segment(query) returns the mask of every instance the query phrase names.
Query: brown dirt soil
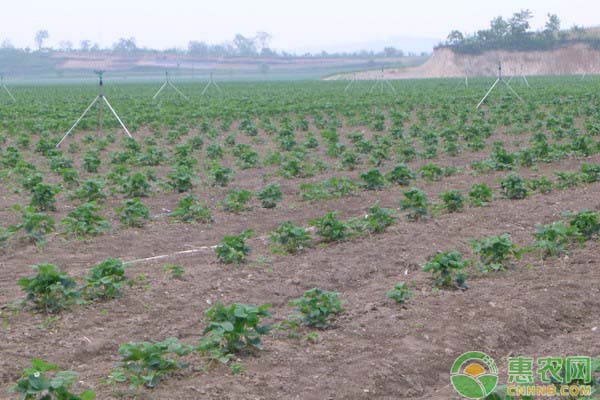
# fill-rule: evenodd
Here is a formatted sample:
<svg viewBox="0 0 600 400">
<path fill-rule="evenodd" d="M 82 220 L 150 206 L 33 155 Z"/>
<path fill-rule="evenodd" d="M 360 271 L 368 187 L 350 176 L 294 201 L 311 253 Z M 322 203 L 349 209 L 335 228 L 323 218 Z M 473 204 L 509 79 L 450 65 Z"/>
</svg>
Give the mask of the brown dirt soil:
<svg viewBox="0 0 600 400">
<path fill-rule="evenodd" d="M 301 201 L 296 192 L 300 182 L 321 181 L 331 176 L 357 177 L 358 172 L 326 172 L 314 178 L 283 180 L 284 201 L 273 210 L 263 209 L 253 202 L 254 210 L 235 215 L 220 211 L 213 203 L 221 199 L 226 190 L 198 186 L 194 192 L 210 202 L 215 219 L 211 226 L 178 224 L 157 217 L 143 229 L 121 229 L 85 242 L 53 236 L 46 247 L 16 246 L 0 258 L 0 304 L 15 302 L 24 296 L 16 284 L 18 278 L 32 275 L 28 266 L 47 261 L 58 265 L 73 276 L 82 277 L 93 264 L 112 256 L 128 261 L 217 244 L 223 236 L 251 227 L 258 235 L 248 242 L 253 251 L 249 262 L 237 267 L 220 264 L 212 249 L 131 264 L 127 275 L 138 282 L 119 299 L 103 303 L 73 307 L 54 322 L 39 314 L 0 307 L 2 322 L 0 348 L 0 399 L 34 356 L 79 372 L 79 387 L 95 389 L 99 399 L 119 399 L 119 392 L 102 382 L 119 359 L 118 345 L 132 341 L 162 340 L 172 336 L 194 345 L 202 335 L 204 312 L 217 301 L 273 305 L 274 321 L 282 321 L 295 311 L 287 303 L 314 286 L 339 292 L 346 309 L 332 329 L 318 331 L 318 340 L 306 339 L 311 329 L 301 328 L 297 339 L 280 332 L 264 338 L 264 351 L 239 357 L 247 371 L 234 376 L 227 367 L 218 366 L 206 372 L 188 369 L 163 382 L 154 390 L 143 390 L 138 399 L 457 399 L 449 383 L 449 369 L 455 357 L 468 350 L 482 350 L 493 356 L 504 371 L 507 356 L 599 355 L 600 245 L 595 240 L 558 259 L 543 260 L 529 254 L 505 272 L 483 274 L 472 270 L 467 291 L 432 291 L 431 277 L 419 268 L 435 251 L 458 250 L 470 256 L 468 239 L 510 233 L 516 245 L 531 245 L 536 225 L 558 221 L 565 211 L 600 210 L 600 182 L 518 200 L 495 199 L 489 207 L 467 207 L 462 213 L 441 213 L 433 219 L 409 223 L 401 212 L 399 221 L 384 233 L 327 246 L 317 245 L 291 257 L 272 254 L 266 235 L 286 219 L 302 225 L 328 211 L 339 210 L 343 218 L 360 216 L 379 199 L 382 206 L 396 208 L 405 188 L 395 187 L 379 191 L 359 191 L 355 196 L 311 203 Z M 466 191 L 473 183 L 488 182 L 498 193 L 498 181 L 506 171 L 474 176 L 468 168 L 464 172 L 430 184 L 420 180 L 415 183 L 433 200 L 442 192 L 453 188 Z M 573 158 L 518 171 L 522 177 L 551 176 L 554 170 L 577 171 L 583 162 L 600 163 L 600 154 L 584 159 Z M 240 171 L 232 186 L 259 189 L 269 168 Z M 416 295 L 401 307 L 384 296 L 398 281 L 408 281 Z M 165 192 L 143 200 L 155 214 L 175 206 L 181 195 Z M 177 264 L 185 267 L 184 279 L 173 279 L 161 268 L 166 264 Z M 442 156 L 434 160 L 438 165 L 468 165 L 464 159 Z M 6 208 L 21 196 L 5 192 L 1 204 Z M 63 217 L 72 205 L 60 205 L 55 217 Z M 106 210 L 114 209 L 121 200 L 107 200 Z M 482 158 L 483 153 L 464 153 L 471 160 Z M 195 367 L 202 364 L 198 357 L 189 357 Z M 424 161 L 409 163 L 414 170 Z M 0 216 L 12 216 L 5 209 Z"/>
<path fill-rule="evenodd" d="M 497 76 L 498 61 L 502 61 L 503 73 L 508 76 L 567 75 L 596 74 L 600 73 L 597 61 L 600 56 L 600 52 L 585 44 L 576 44 L 549 51 L 514 52 L 497 50 L 474 55 L 456 53 L 448 48 L 441 48 L 435 49 L 430 59 L 420 66 L 405 68 L 384 70 L 383 79 L 412 79 L 487 76 Z M 342 74 L 327 78 L 328 80 L 346 79 L 369 80 L 382 78 L 381 70 L 376 71 L 366 71 L 350 74 Z"/>
</svg>

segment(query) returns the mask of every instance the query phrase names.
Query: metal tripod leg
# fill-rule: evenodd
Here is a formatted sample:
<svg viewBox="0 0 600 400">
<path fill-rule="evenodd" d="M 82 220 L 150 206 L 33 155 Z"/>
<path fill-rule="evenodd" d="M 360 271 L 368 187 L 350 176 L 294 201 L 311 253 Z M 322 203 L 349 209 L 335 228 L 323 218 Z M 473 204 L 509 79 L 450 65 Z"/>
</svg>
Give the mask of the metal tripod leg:
<svg viewBox="0 0 600 400">
<path fill-rule="evenodd" d="M 107 105 L 110 110 L 118 121 L 129 137 L 133 139 L 133 138 L 129 131 L 124 124 L 116 112 L 110 104 L 106 98 L 107 97 L 102 96 L 102 98 Z"/>
<path fill-rule="evenodd" d="M 485 95 L 477 105 L 476 108 L 477 110 L 486 99 L 490 94 L 496 86 L 500 80 L 500 78 L 497 78 L 493 85 L 491 87 Z"/>
<path fill-rule="evenodd" d="M 3 84 L 4 85 L 2 85 L 4 89 L 7 93 L 13 102 L 16 102 L 16 100 L 12 94 L 9 90 L 7 86 Z"/>
<path fill-rule="evenodd" d="M 376 88 L 379 82 L 377 80 L 372 87 L 370 91 L 370 93 L 374 93 L 373 92 Z"/>
<path fill-rule="evenodd" d="M 519 96 L 513 88 L 503 79 L 501 79 L 502 81 L 510 90 L 520 101 L 524 103 L 524 101 L 521 96 Z"/>
<path fill-rule="evenodd" d="M 94 105 L 99 100 L 100 96 L 97 96 L 81 115 L 74 124 L 63 137 L 57 144 L 56 147 L 57 149 L 62 143 L 71 133 L 85 116 Z"/>
<path fill-rule="evenodd" d="M 344 92 L 347 92 L 353 85 L 355 81 L 353 80 L 351 80 L 347 85 L 344 90 Z"/>
<path fill-rule="evenodd" d="M 527 76 L 522 76 L 523 79 L 527 87 L 530 88 L 530 85 L 526 77 Z"/>
<path fill-rule="evenodd" d="M 220 87 L 212 80 L 210 80 L 205 87 L 201 94 L 202 95 L 204 95 L 211 85 L 214 85 L 217 90 L 221 93 L 222 93 L 222 91 Z"/>
<path fill-rule="evenodd" d="M 386 82 L 387 84 L 395 95 L 396 91 L 396 90 L 392 84 L 387 80 L 385 80 L 385 84 Z"/>
<path fill-rule="evenodd" d="M 175 86 L 169 81 L 169 85 L 179 94 L 185 99 L 189 101 L 189 98 L 184 94 Z"/>
<path fill-rule="evenodd" d="M 153 100 L 156 99 L 156 98 L 163 90 L 166 86 L 167 84 L 167 82 L 165 82 L 156 93 L 152 98 Z"/>
</svg>

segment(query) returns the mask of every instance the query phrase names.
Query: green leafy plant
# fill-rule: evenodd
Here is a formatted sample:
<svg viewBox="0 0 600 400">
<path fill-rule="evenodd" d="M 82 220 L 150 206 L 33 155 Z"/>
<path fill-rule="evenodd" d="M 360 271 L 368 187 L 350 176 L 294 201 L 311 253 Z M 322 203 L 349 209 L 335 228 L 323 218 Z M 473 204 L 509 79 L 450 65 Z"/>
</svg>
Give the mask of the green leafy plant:
<svg viewBox="0 0 600 400">
<path fill-rule="evenodd" d="M 493 193 L 491 188 L 485 183 L 480 183 L 478 184 L 473 184 L 469 193 L 469 200 L 471 204 L 478 207 L 487 206 L 493 199 Z"/>
<path fill-rule="evenodd" d="M 42 183 L 38 183 L 33 187 L 32 192 L 32 196 L 30 205 L 38 211 L 56 211 L 56 206 L 55 208 L 56 201 L 55 197 L 57 193 L 59 193 L 60 189 L 58 186 Z"/>
<path fill-rule="evenodd" d="M 428 216 L 429 212 L 429 203 L 426 194 L 422 191 L 416 188 L 411 189 L 403 192 L 405 199 L 400 201 L 400 205 L 402 210 L 409 211 L 407 216 L 410 221 L 416 221 Z"/>
<path fill-rule="evenodd" d="M 528 191 L 526 183 L 524 179 L 517 175 L 512 173 L 500 181 L 501 186 L 501 190 L 504 197 L 510 199 L 524 199 L 528 195 Z"/>
<path fill-rule="evenodd" d="M 376 204 L 369 208 L 367 214 L 363 217 L 352 220 L 351 225 L 360 231 L 365 231 L 369 233 L 380 233 L 385 232 L 386 228 L 394 224 L 397 219 L 395 210 L 387 208 L 380 207 L 379 204 Z"/>
<path fill-rule="evenodd" d="M 283 223 L 272 233 L 270 238 L 272 242 L 276 244 L 287 253 L 297 253 L 309 245 L 310 239 L 309 231 L 288 221 Z"/>
<path fill-rule="evenodd" d="M 22 230 L 25 234 L 26 239 L 30 242 L 36 245 L 44 245 L 46 242 L 46 236 L 55 231 L 55 220 L 51 216 L 41 213 L 35 212 L 30 206 L 22 211 L 22 222 L 13 228 L 15 230 Z M 18 210 L 21 210 L 20 206 Z"/>
<path fill-rule="evenodd" d="M 78 236 L 95 236 L 104 233 L 110 229 L 110 225 L 106 219 L 101 215 L 99 214 L 100 208 L 95 202 L 90 202 L 84 204 L 69 212 L 67 217 L 62 220 L 60 224 L 64 225 L 67 233 Z"/>
<path fill-rule="evenodd" d="M 329 212 L 321 218 L 312 220 L 309 223 L 317 229 L 316 234 L 322 237 L 325 242 L 335 242 L 342 241 L 348 238 L 350 234 L 348 224 L 342 221 L 337 218 L 337 212 Z"/>
<path fill-rule="evenodd" d="M 185 166 L 177 166 L 175 171 L 167 175 L 169 179 L 168 185 L 173 189 L 180 193 L 186 192 L 190 191 L 193 187 L 193 180 L 194 176 L 192 171 L 189 167 Z"/>
<path fill-rule="evenodd" d="M 211 211 L 195 196 L 190 194 L 179 201 L 178 207 L 173 210 L 170 215 L 172 217 L 176 220 L 182 222 L 195 222 L 208 223 L 213 221 Z"/>
<path fill-rule="evenodd" d="M 151 192 L 151 185 L 148 181 L 147 176 L 141 172 L 138 172 L 132 175 L 127 176 L 123 185 L 123 192 L 129 197 L 147 197 Z"/>
<path fill-rule="evenodd" d="M 554 183 L 544 176 L 543 177 L 531 179 L 526 182 L 526 185 L 528 189 L 533 191 L 537 191 L 544 194 L 550 193 L 555 187 Z"/>
<path fill-rule="evenodd" d="M 584 210 L 578 213 L 568 213 L 565 215 L 572 218 L 569 221 L 569 225 L 575 229 L 576 229 L 578 236 L 584 240 L 588 240 L 599 234 L 600 234 L 600 212 L 596 212 Z"/>
<path fill-rule="evenodd" d="M 226 187 L 231 181 L 234 175 L 234 171 L 230 168 L 226 167 L 223 167 L 217 163 L 214 163 L 211 167 L 209 171 L 209 175 L 211 178 L 213 186 Z"/>
<path fill-rule="evenodd" d="M 270 184 L 264 188 L 264 189 L 257 193 L 257 197 L 262 203 L 262 207 L 270 209 L 271 208 L 275 208 L 277 204 L 282 198 L 282 194 L 281 189 L 279 184 Z"/>
<path fill-rule="evenodd" d="M 469 242 L 474 250 L 475 254 L 479 255 L 482 269 L 487 270 L 492 270 L 497 271 L 506 268 L 509 264 L 511 257 L 518 257 L 519 255 L 516 245 L 513 244 L 511 236 L 508 234 L 504 234 L 499 236 L 492 236 L 479 240 L 472 240 Z"/>
<path fill-rule="evenodd" d="M 384 177 L 378 169 L 373 169 L 366 172 L 360 174 L 360 178 L 364 181 L 363 186 L 368 190 L 378 190 L 383 188 L 386 182 Z"/>
<path fill-rule="evenodd" d="M 343 306 L 343 302 L 339 297 L 339 293 L 327 291 L 319 288 L 314 288 L 305 292 L 302 297 L 291 301 L 290 305 L 296 306 L 299 313 L 291 317 L 300 320 L 304 325 L 321 329 L 329 328 L 338 314 L 344 311 Z"/>
<path fill-rule="evenodd" d="M 421 266 L 423 271 L 432 273 L 435 284 L 435 286 L 440 288 L 449 287 L 467 288 L 465 283 L 468 277 L 462 272 L 460 272 L 468 266 L 468 261 L 463 260 L 463 255 L 457 251 L 437 253 L 431 260 Z"/>
<path fill-rule="evenodd" d="M 80 292 L 75 281 L 66 274 L 62 272 L 54 264 L 40 264 L 32 267 L 37 273 L 34 277 L 22 278 L 18 280 L 18 284 L 26 294 L 24 301 L 32 304 L 34 309 L 44 312 L 48 314 L 59 312 L 80 299 Z"/>
<path fill-rule="evenodd" d="M 422 178 L 428 181 L 437 181 L 441 179 L 444 175 L 444 170 L 436 164 L 432 163 L 428 163 L 419 169 L 419 173 Z"/>
<path fill-rule="evenodd" d="M 123 206 L 116 209 L 119 217 L 120 222 L 125 226 L 132 227 L 143 227 L 150 218 L 150 212 L 148 208 L 143 204 L 139 198 L 135 198 L 133 199 L 128 199 L 124 202 Z"/>
<path fill-rule="evenodd" d="M 558 171 L 554 173 L 558 179 L 556 186 L 560 189 L 564 189 L 571 188 L 577 186 L 581 180 L 581 176 L 578 172 Z"/>
<path fill-rule="evenodd" d="M 244 189 L 238 190 L 232 190 L 226 197 L 223 203 L 223 206 L 226 212 L 227 211 L 236 213 L 241 212 L 247 209 L 247 203 L 253 198 L 253 193 L 249 191 Z"/>
<path fill-rule="evenodd" d="M 266 304 L 259 306 L 235 303 L 225 307 L 222 303 L 217 303 L 206 311 L 206 317 L 208 324 L 204 331 L 205 337 L 201 339 L 197 350 L 213 359 L 226 364 L 233 355 L 244 351 L 261 350 L 262 346 L 261 336 L 268 334 L 271 330 L 271 326 L 261 324 L 261 319 L 271 317 L 269 310 L 272 305 Z"/>
<path fill-rule="evenodd" d="M 92 400 L 96 398 L 95 392 L 87 390 L 79 394 L 71 393 L 71 389 L 77 377 L 76 373 L 72 371 L 61 371 L 57 365 L 50 364 L 40 359 L 35 358 L 31 360 L 31 368 L 24 369 L 21 373 L 20 378 L 10 390 L 11 392 L 19 394 L 21 400 Z"/>
<path fill-rule="evenodd" d="M 578 232 L 574 226 L 567 225 L 562 221 L 557 221 L 550 224 L 536 226 L 536 231 L 534 234 L 536 241 L 533 246 L 536 249 L 540 250 L 543 258 L 552 257 L 556 257 L 567 252 L 567 246 L 576 236 Z"/>
<path fill-rule="evenodd" d="M 391 171 L 386 174 L 386 179 L 391 182 L 403 186 L 408 186 L 412 180 L 416 179 L 416 174 L 410 170 L 410 168 L 404 164 L 397 164 Z"/>
<path fill-rule="evenodd" d="M 239 235 L 233 235 L 225 236 L 215 250 L 219 261 L 229 264 L 231 263 L 240 264 L 250 253 L 251 249 L 246 244 L 247 239 L 253 236 L 254 232 L 251 230 L 245 230 Z"/>
<path fill-rule="evenodd" d="M 104 183 L 99 180 L 88 179 L 82 183 L 80 188 L 74 192 L 72 197 L 86 202 L 93 201 L 101 201 L 106 198 L 106 194 L 103 193 Z"/>
<path fill-rule="evenodd" d="M 185 273 L 185 269 L 180 265 L 165 265 L 164 267 L 163 265 L 163 270 L 171 273 L 171 278 L 174 279 L 181 279 Z"/>
<path fill-rule="evenodd" d="M 180 362 L 180 358 L 189 354 L 193 350 L 192 346 L 186 345 L 179 342 L 177 338 L 172 337 L 160 342 L 132 342 L 120 345 L 119 352 L 122 358 L 116 365 L 117 369 L 111 372 L 110 380 L 117 382 L 129 382 L 132 389 L 138 389 L 143 386 L 150 388 L 156 387 L 160 381 L 177 371 L 188 367 L 186 363 Z"/>
<path fill-rule="evenodd" d="M 399 304 L 406 302 L 409 298 L 413 296 L 414 294 L 409 288 L 407 284 L 403 282 L 400 282 L 395 285 L 393 289 L 387 292 L 386 297 L 395 300 Z"/>
<path fill-rule="evenodd" d="M 83 166 L 86 172 L 93 173 L 99 172 L 98 171 L 98 170 L 101 164 L 101 160 L 97 151 L 89 151 L 84 155 L 83 162 L 84 160 Z"/>
<path fill-rule="evenodd" d="M 449 213 L 457 212 L 463 209 L 465 200 L 463 195 L 457 190 L 451 190 L 440 194 L 439 197 L 443 200 L 442 208 L 446 209 Z"/>
<path fill-rule="evenodd" d="M 91 270 L 89 276 L 86 277 L 86 288 L 88 297 L 92 299 L 98 299 L 105 300 L 114 298 L 120 295 L 123 287 L 127 282 L 125 275 L 125 266 L 119 259 L 109 258 L 104 261 L 94 266 Z"/>
<path fill-rule="evenodd" d="M 600 164 L 594 164 L 584 163 L 581 168 L 581 177 L 584 182 L 591 183 L 600 181 Z"/>
</svg>

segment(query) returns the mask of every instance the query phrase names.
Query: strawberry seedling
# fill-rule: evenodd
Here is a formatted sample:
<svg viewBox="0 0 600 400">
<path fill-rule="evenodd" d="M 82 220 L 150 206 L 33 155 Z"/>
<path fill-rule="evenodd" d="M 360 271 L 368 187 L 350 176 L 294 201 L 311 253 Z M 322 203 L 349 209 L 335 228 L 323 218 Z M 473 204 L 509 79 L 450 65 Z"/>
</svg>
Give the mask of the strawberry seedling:
<svg viewBox="0 0 600 400">
<path fill-rule="evenodd" d="M 268 304 L 258 306 L 235 303 L 229 306 L 225 306 L 221 303 L 217 303 L 206 312 L 208 324 L 204 331 L 205 337 L 201 339 L 197 350 L 212 359 L 226 364 L 234 354 L 244 351 L 262 350 L 261 336 L 268 334 L 271 330 L 271 325 L 261 325 L 261 319 L 272 317 L 268 310 L 272 306 Z"/>
<path fill-rule="evenodd" d="M 188 365 L 178 360 L 188 354 L 193 350 L 191 346 L 182 344 L 176 338 L 172 337 L 160 342 L 132 342 L 120 345 L 119 352 L 122 358 L 120 362 L 115 365 L 119 368 L 112 371 L 109 380 L 115 382 L 129 382 L 131 388 L 137 390 L 141 387 L 153 388 L 157 386 L 161 380 L 181 369 L 187 368 Z"/>
<path fill-rule="evenodd" d="M 114 298 L 120 295 L 123 287 L 127 280 L 125 276 L 125 265 L 118 259 L 109 258 L 98 264 L 92 268 L 88 277 L 86 277 L 86 288 L 88 297 L 92 299 L 98 299 L 105 300 Z"/>
<path fill-rule="evenodd" d="M 520 253 L 517 249 L 516 245 L 513 244 L 510 234 L 504 234 L 500 236 L 493 236 L 485 238 L 481 240 L 472 240 L 469 242 L 473 248 L 474 252 L 480 257 L 480 266 L 484 271 L 491 270 L 498 271 L 506 268 L 509 264 L 511 257 L 518 257 Z"/>
<path fill-rule="evenodd" d="M 180 200 L 177 208 L 169 215 L 177 221 L 189 223 L 192 222 L 196 222 L 207 223 L 212 222 L 212 216 L 210 210 L 195 196 L 190 194 Z"/>
<path fill-rule="evenodd" d="M 54 264 L 40 264 L 32 267 L 38 273 L 32 277 L 19 279 L 18 284 L 27 295 L 24 300 L 25 303 L 31 303 L 34 309 L 49 314 L 59 312 L 80 299 L 80 292 L 75 281 L 66 274 L 62 272 Z"/>
<path fill-rule="evenodd" d="M 19 394 L 21 400 L 92 400 L 96 398 L 95 392 L 91 391 L 85 391 L 77 395 L 70 391 L 77 377 L 76 373 L 72 371 L 60 371 L 57 365 L 50 364 L 40 359 L 33 358 L 31 361 L 32 366 L 23 370 L 19 379 L 13 387 L 9 391 Z"/>
<path fill-rule="evenodd" d="M 324 217 L 310 221 L 310 225 L 317 228 L 316 234 L 322 237 L 325 242 L 337 242 L 345 240 L 349 237 L 350 233 L 349 232 L 350 228 L 348 224 L 342 221 L 337 218 L 337 212 L 328 212 Z"/>
<path fill-rule="evenodd" d="M 294 225 L 294 224 L 288 221 L 283 223 L 272 233 L 270 238 L 272 242 L 278 245 L 284 252 L 291 253 L 296 253 L 308 246 L 310 239 L 310 235 L 308 231 L 302 227 Z"/>
<path fill-rule="evenodd" d="M 468 261 L 464 260 L 462 254 L 457 251 L 453 251 L 449 252 L 442 252 L 435 255 L 432 260 L 422 265 L 422 270 L 425 272 L 432 272 L 435 286 L 439 288 L 448 288 L 457 287 L 465 290 L 468 287 L 465 283 L 468 277 L 467 275 L 461 272 L 460 272 L 469 265 Z"/>
<path fill-rule="evenodd" d="M 426 194 L 422 191 L 413 187 L 412 189 L 403 192 L 405 199 L 401 200 L 400 203 L 401 209 L 408 211 L 408 216 L 409 221 L 417 221 L 429 215 L 429 203 Z"/>
<path fill-rule="evenodd" d="M 245 230 L 239 235 L 225 236 L 215 250 L 219 261 L 229 264 L 233 263 L 235 264 L 239 264 L 244 261 L 246 257 L 250 254 L 251 249 L 245 243 L 248 238 L 252 237 L 254 232 L 251 230 Z"/>
<path fill-rule="evenodd" d="M 343 306 L 343 302 L 339 297 L 339 293 L 327 291 L 319 288 L 314 288 L 304 293 L 302 297 L 291 301 L 290 304 L 297 307 L 299 313 L 291 317 L 294 319 L 299 319 L 304 325 L 321 329 L 329 328 L 338 314 L 344 311 Z"/>
</svg>

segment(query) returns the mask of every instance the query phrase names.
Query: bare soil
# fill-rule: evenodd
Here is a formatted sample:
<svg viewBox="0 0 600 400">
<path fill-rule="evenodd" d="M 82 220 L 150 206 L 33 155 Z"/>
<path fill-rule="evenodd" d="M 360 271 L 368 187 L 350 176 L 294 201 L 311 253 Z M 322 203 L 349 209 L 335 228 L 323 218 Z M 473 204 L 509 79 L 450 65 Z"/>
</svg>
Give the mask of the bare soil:
<svg viewBox="0 0 600 400">
<path fill-rule="evenodd" d="M 536 225 L 558 221 L 565 211 L 600 210 L 600 182 L 518 200 L 495 199 L 489 207 L 468 207 L 460 213 L 444 213 L 422 222 L 408 222 L 401 212 L 399 221 L 382 234 L 326 246 L 316 245 L 294 256 L 273 255 L 266 236 L 286 219 L 302 225 L 330 210 L 339 210 L 344 218 L 362 215 L 378 200 L 385 207 L 397 208 L 404 188 L 394 187 L 379 191 L 360 191 L 352 197 L 312 203 L 301 201 L 297 194 L 298 183 L 325 179 L 331 176 L 357 176 L 357 171 L 341 173 L 327 172 L 314 178 L 281 180 L 285 200 L 271 211 L 254 204 L 254 210 L 237 214 L 224 213 L 216 205 L 226 191 L 199 185 L 194 193 L 209 201 L 215 220 L 211 225 L 173 223 L 159 216 L 142 229 L 118 229 L 97 238 L 80 241 L 53 236 L 46 247 L 16 246 L 0 258 L 0 304 L 14 303 L 24 296 L 15 281 L 32 273 L 28 266 L 44 262 L 55 263 L 70 274 L 81 278 L 93 264 L 112 256 L 127 261 L 172 254 L 162 259 L 134 262 L 127 275 L 139 282 L 114 301 L 71 308 L 54 321 L 33 312 L 3 306 L 0 348 L 0 399 L 33 357 L 42 358 L 79 373 L 79 387 L 95 389 L 99 399 L 119 398 L 121 392 L 102 382 L 118 360 L 118 345 L 132 341 L 162 340 L 173 335 L 192 345 L 202 336 L 204 312 L 217 301 L 273 305 L 274 322 L 285 319 L 294 311 L 287 303 L 315 286 L 341 293 L 346 309 L 332 329 L 318 331 L 318 340 L 306 339 L 311 330 L 301 327 L 298 339 L 279 332 L 264 338 L 264 350 L 238 359 L 247 370 L 237 376 L 221 365 L 205 371 L 188 369 L 161 383 L 155 390 L 142 390 L 139 399 L 457 399 L 449 383 L 449 368 L 456 357 L 468 350 L 483 350 L 496 359 L 501 370 L 506 370 L 506 356 L 600 355 L 599 339 L 600 281 L 600 244 L 595 240 L 561 258 L 545 260 L 529 254 L 507 271 L 485 274 L 470 270 L 469 290 L 433 291 L 431 279 L 419 266 L 437 251 L 458 250 L 470 255 L 468 239 L 509 233 L 519 246 L 531 245 Z M 225 234 L 237 234 L 248 227 L 258 234 L 248 242 L 252 250 L 250 261 L 238 267 L 220 264 L 211 249 L 177 255 L 173 253 L 217 244 Z M 487 182 L 497 190 L 501 172 L 477 176 L 468 170 L 437 182 L 416 182 L 432 200 L 447 189 L 468 190 L 473 183 Z M 551 176 L 554 170 L 577 171 L 583 162 L 600 163 L 600 155 L 584 159 L 569 159 L 518 171 L 523 177 Z M 182 195 L 165 192 L 144 200 L 156 216 L 174 208 Z M 269 169 L 241 170 L 232 187 L 262 188 L 264 175 Z M 385 297 L 386 292 L 400 281 L 409 282 L 416 295 L 402 307 Z M 478 156 L 470 153 L 468 160 L 443 156 L 434 161 L 440 165 L 466 165 Z M 185 267 L 184 279 L 173 279 L 161 268 L 166 264 L 177 264 Z M 15 203 L 21 196 L 3 191 L 3 208 Z M 71 206 L 62 203 L 54 216 L 63 217 Z M 121 201 L 109 200 L 105 208 L 112 211 Z M 5 209 L 0 215 L 9 219 L 12 214 Z M 191 357 L 190 363 L 200 366 L 199 359 Z M 115 215 L 108 215 L 116 227 Z M 421 161 L 410 164 L 415 169 Z"/>
</svg>

